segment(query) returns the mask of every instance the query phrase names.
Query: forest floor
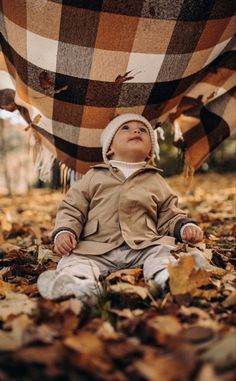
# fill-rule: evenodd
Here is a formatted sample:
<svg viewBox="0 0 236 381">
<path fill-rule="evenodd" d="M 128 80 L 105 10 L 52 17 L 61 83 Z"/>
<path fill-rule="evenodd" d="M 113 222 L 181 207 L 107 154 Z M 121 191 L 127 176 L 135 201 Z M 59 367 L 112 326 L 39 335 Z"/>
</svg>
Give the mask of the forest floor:
<svg viewBox="0 0 236 381">
<path fill-rule="evenodd" d="M 233 181 L 234 175 L 211 173 L 206 175 L 196 174 L 189 188 L 181 175 L 166 179 L 179 195 L 181 206 L 197 221 L 204 231 L 204 241 L 196 246 L 178 243 L 174 256 L 180 258 L 179 266 L 169 266 L 170 278 L 168 292 L 162 293 L 145 285 L 141 269 L 130 269 L 111 274 L 104 282 L 104 292 L 93 300 L 87 299 L 84 303 L 73 297 L 53 301 L 45 300 L 38 294 L 36 283 L 39 274 L 47 269 L 54 269 L 58 261 L 49 235 L 53 228 L 57 206 L 63 196 L 61 192 L 44 189 L 33 190 L 25 195 L 1 196 L 0 203 L 0 381 L 48 381 L 86 381 L 233 381 L 235 376 L 236 354 L 236 298 L 235 277 L 236 273 L 234 208 L 235 188 Z M 206 270 L 195 271 L 192 257 L 185 254 L 197 250 L 205 256 L 207 264 Z"/>
</svg>

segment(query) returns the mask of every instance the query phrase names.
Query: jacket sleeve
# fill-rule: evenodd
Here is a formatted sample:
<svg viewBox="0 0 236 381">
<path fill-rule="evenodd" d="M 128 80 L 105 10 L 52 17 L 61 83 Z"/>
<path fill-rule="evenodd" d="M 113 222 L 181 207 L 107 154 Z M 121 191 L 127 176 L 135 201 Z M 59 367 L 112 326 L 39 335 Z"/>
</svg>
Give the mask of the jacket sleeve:
<svg viewBox="0 0 236 381">
<path fill-rule="evenodd" d="M 65 197 L 58 207 L 55 224 L 55 227 L 52 233 L 52 237 L 53 241 L 58 232 L 63 230 L 71 232 L 79 239 L 80 234 L 87 219 L 87 215 L 91 197 L 90 198 L 89 186 L 92 175 L 89 171 L 82 179 L 78 181 L 70 188 Z"/>
<path fill-rule="evenodd" d="M 183 226 L 188 223 L 193 223 L 197 225 L 197 223 L 189 218 L 185 212 L 179 208 L 178 203 L 178 196 L 174 193 L 162 177 L 162 183 L 163 181 L 162 188 L 163 192 L 162 193 L 162 199 L 159 205 L 157 213 L 158 213 L 157 220 L 157 230 L 160 235 L 169 235 L 175 237 L 178 241 L 182 241 L 180 231 Z"/>
</svg>

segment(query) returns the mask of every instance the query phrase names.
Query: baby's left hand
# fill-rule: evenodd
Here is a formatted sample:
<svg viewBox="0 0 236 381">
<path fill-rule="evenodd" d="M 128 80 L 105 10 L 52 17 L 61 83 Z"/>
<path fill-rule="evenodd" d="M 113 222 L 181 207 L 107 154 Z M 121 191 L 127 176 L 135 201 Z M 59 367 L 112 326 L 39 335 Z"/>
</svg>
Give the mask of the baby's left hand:
<svg viewBox="0 0 236 381">
<path fill-rule="evenodd" d="M 196 225 L 197 226 L 190 225 L 192 226 L 186 226 L 183 231 L 182 237 L 181 237 L 183 241 L 187 241 L 191 243 L 196 243 L 202 241 L 203 237 L 203 232 L 200 227 Z"/>
</svg>

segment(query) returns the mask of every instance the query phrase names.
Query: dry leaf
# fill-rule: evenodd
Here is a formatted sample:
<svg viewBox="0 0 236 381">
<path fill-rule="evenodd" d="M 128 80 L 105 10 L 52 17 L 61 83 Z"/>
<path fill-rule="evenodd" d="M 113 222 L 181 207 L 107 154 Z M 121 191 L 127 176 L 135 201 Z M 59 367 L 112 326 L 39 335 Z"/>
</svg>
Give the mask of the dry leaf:
<svg viewBox="0 0 236 381">
<path fill-rule="evenodd" d="M 99 328 L 96 333 L 99 338 L 103 340 L 118 340 L 121 335 L 115 331 L 113 326 L 108 322 L 103 322 L 101 326 Z"/>
<path fill-rule="evenodd" d="M 233 292 L 225 299 L 223 303 L 222 303 L 224 307 L 229 307 L 235 305 L 236 305 L 236 291 Z"/>
<path fill-rule="evenodd" d="M 225 337 L 221 340 L 213 345 L 212 346 L 208 351 L 201 356 L 203 360 L 212 362 L 215 366 L 216 368 L 221 370 L 230 368 L 236 366 L 236 334 L 232 334 Z"/>
<path fill-rule="evenodd" d="M 109 288 L 110 290 L 117 293 L 133 294 L 137 295 L 143 299 L 143 300 L 149 297 L 149 291 L 145 288 L 140 286 L 132 285 L 128 283 L 120 283 L 109 286 Z"/>
<path fill-rule="evenodd" d="M 112 364 L 107 356 L 103 342 L 94 334 L 86 331 L 82 331 L 76 336 L 69 337 L 64 340 L 64 345 L 69 348 L 76 352 L 76 356 L 71 356 L 71 360 L 74 366 L 75 364 L 79 369 L 83 369 L 95 375 L 97 372 L 106 373 L 112 371 Z"/>
<path fill-rule="evenodd" d="M 157 351 L 151 350 L 146 351 L 143 358 L 138 360 L 133 364 L 131 368 L 131 373 L 134 369 L 134 374 L 138 375 L 137 379 L 141 378 L 148 381 L 168 381 L 185 380 L 189 379 L 189 377 L 194 367 L 195 361 L 193 351 L 191 347 L 182 345 L 176 352 L 165 355 L 159 355 Z"/>
<path fill-rule="evenodd" d="M 11 292 L 7 294 L 6 298 L 2 300 L 0 300 L 0 317 L 2 320 L 6 320 L 9 315 L 18 315 L 22 313 L 24 313 L 30 315 L 35 311 L 36 307 L 36 302 L 33 300 L 29 298 L 24 294 L 20 294 Z"/>
<path fill-rule="evenodd" d="M 121 281 L 126 282 L 131 284 L 135 284 L 136 281 L 142 272 L 142 269 L 140 268 L 136 268 L 132 269 L 125 269 L 119 270 L 108 275 L 106 279 L 110 282 L 113 283 L 113 281 Z"/>
<path fill-rule="evenodd" d="M 79 300 L 75 298 L 72 298 L 68 300 L 61 303 L 60 306 L 62 311 L 66 311 L 69 310 L 73 312 L 76 316 L 80 315 L 81 312 L 83 307 L 83 303 Z"/>
<path fill-rule="evenodd" d="M 217 375 L 212 365 L 212 364 L 207 363 L 203 365 L 202 369 L 201 369 L 196 381 L 222 381 L 222 379 L 219 375 L 218 377 Z"/>
<path fill-rule="evenodd" d="M 134 319 L 136 317 L 140 316 L 144 314 L 144 311 L 140 309 L 137 309 L 131 310 L 127 308 L 120 310 L 114 308 L 110 308 L 109 311 L 117 315 L 118 316 L 123 317 L 129 319 Z"/>
<path fill-rule="evenodd" d="M 210 283 L 209 279 L 209 275 L 206 271 L 200 270 L 194 270 L 195 261 L 193 257 L 189 256 L 186 256 L 181 258 L 179 263 L 176 265 L 169 264 L 168 268 L 170 275 L 170 289 L 172 294 L 175 295 L 185 294 L 190 293 L 193 297 L 198 292 L 198 288 L 202 286 Z"/>
<path fill-rule="evenodd" d="M 5 282 L 2 280 L 0 280 L 0 296 L 5 296 L 14 291 L 15 289 L 15 285 L 7 282 Z M 1 300 L 0 302 L 1 304 Z M 0 312 L 1 314 L 1 310 Z"/>
<path fill-rule="evenodd" d="M 147 322 L 147 326 L 151 331 L 152 337 L 155 338 L 156 342 L 159 344 L 163 345 L 167 344 L 171 337 L 177 336 L 182 330 L 183 328 L 181 324 L 178 319 L 174 316 L 170 315 L 166 315 L 164 316 L 156 316 L 153 318 L 148 320 Z"/>
<path fill-rule="evenodd" d="M 13 351 L 19 348 L 23 343 L 23 337 L 26 330 L 32 323 L 32 321 L 28 316 L 24 314 L 25 315 L 21 315 L 13 320 L 10 325 L 11 325 L 12 330 L 10 331 L 0 331 L 0 351 Z"/>
</svg>

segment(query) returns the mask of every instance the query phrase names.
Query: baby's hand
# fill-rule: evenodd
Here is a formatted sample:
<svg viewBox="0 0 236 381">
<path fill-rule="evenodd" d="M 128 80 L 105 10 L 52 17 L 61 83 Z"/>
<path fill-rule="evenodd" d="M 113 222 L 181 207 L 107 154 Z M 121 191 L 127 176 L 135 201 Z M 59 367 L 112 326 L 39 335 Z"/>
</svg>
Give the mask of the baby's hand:
<svg viewBox="0 0 236 381">
<path fill-rule="evenodd" d="M 75 238 L 72 234 L 67 232 L 63 232 L 57 236 L 55 241 L 54 244 L 54 250 L 58 256 L 68 256 L 75 247 L 76 247 L 77 243 L 76 239 Z"/>
<path fill-rule="evenodd" d="M 202 241 L 203 237 L 203 232 L 200 227 L 196 225 L 197 226 L 190 225 L 192 226 L 186 226 L 183 231 L 182 237 L 181 237 L 183 241 L 187 241 L 191 243 L 196 243 Z"/>
</svg>

